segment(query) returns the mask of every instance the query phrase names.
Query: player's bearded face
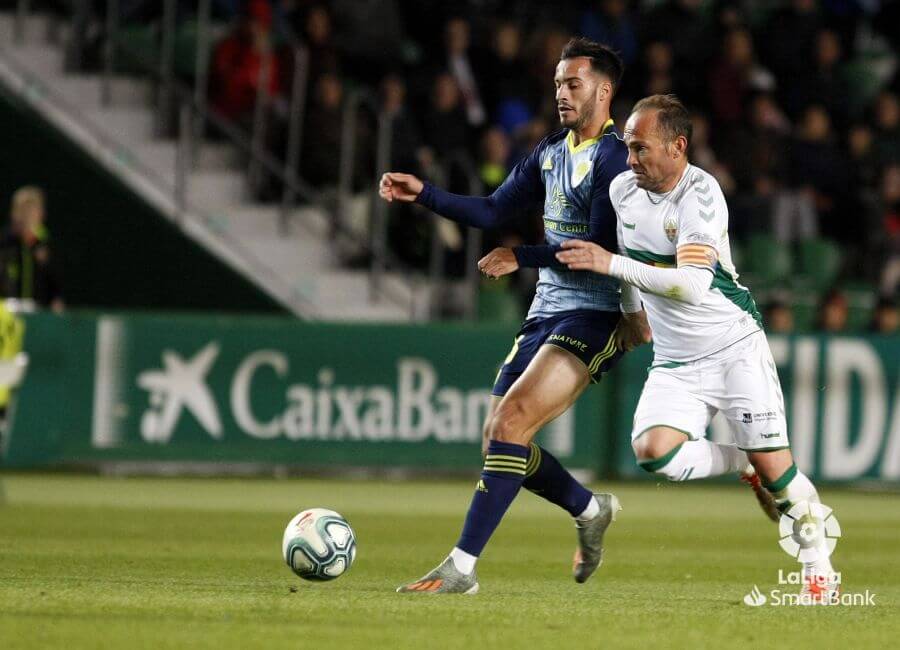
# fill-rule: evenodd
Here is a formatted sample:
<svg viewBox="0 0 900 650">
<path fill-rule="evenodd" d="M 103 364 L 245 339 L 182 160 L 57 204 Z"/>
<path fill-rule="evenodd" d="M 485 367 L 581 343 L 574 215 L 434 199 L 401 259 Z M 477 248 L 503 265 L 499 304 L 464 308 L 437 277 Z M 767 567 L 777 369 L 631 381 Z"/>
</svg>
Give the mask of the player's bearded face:
<svg viewBox="0 0 900 650">
<path fill-rule="evenodd" d="M 562 125 L 573 129 L 577 131 L 581 130 L 585 125 L 591 122 L 594 116 L 596 104 L 596 94 L 592 91 L 583 101 L 580 106 L 575 102 L 576 115 L 574 120 L 569 120 L 561 119 Z M 565 122 L 572 121 L 571 125 Z M 570 115 L 568 112 L 564 115 Z"/>
<path fill-rule="evenodd" d="M 561 125 L 570 129 L 579 130 L 591 122 L 595 114 L 599 85 L 598 80 L 591 70 L 589 59 L 583 57 L 564 60 L 559 62 L 554 80 L 557 88 L 556 97 Z"/>
</svg>

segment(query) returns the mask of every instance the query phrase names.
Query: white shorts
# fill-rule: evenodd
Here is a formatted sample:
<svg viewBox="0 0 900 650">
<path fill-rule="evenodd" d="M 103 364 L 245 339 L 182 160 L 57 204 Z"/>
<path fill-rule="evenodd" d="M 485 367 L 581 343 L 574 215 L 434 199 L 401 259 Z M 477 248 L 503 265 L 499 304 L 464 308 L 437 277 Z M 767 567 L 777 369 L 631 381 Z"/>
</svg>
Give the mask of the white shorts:
<svg viewBox="0 0 900 650">
<path fill-rule="evenodd" d="M 757 451 L 775 450 L 788 447 L 784 402 L 775 364 L 764 333 L 759 331 L 705 358 L 685 363 L 656 361 L 651 367 L 634 416 L 632 440 L 653 427 L 664 426 L 680 430 L 692 439 L 704 437 L 711 420 L 720 410 L 725 417 L 735 442 L 742 450 Z"/>
</svg>

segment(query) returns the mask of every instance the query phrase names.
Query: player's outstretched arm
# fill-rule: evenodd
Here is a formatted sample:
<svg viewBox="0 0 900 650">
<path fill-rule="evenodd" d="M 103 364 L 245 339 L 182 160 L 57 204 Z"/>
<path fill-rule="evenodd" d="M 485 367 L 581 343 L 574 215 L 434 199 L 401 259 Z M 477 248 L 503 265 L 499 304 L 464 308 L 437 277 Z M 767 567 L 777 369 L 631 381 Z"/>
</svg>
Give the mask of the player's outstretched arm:
<svg viewBox="0 0 900 650">
<path fill-rule="evenodd" d="M 543 146 L 543 141 L 532 153 L 516 165 L 502 184 L 491 195 L 484 197 L 458 195 L 439 188 L 412 175 L 393 172 L 384 174 L 379 185 L 379 195 L 388 201 L 416 202 L 436 213 L 460 224 L 484 229 L 496 227 L 513 218 L 534 209 L 543 200 L 544 188 L 541 178 L 539 156 Z"/>
<path fill-rule="evenodd" d="M 576 240 L 570 240 L 563 243 L 563 249 L 556 257 L 573 270 L 588 270 L 618 278 L 646 292 L 694 305 L 701 304 L 713 281 L 713 266 L 715 262 L 715 251 L 705 246 L 698 246 L 709 253 L 696 254 L 697 244 L 678 248 L 679 268 L 658 268 L 618 255 L 614 255 L 597 244 Z M 701 260 L 706 262 L 701 266 Z"/>
</svg>

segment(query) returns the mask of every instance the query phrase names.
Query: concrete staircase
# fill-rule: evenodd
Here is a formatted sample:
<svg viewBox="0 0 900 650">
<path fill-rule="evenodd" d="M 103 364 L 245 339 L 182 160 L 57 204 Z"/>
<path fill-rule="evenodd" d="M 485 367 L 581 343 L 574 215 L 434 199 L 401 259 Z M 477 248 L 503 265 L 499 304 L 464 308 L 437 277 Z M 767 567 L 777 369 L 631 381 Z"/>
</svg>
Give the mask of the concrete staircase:
<svg viewBox="0 0 900 650">
<path fill-rule="evenodd" d="M 37 14 L 27 17 L 24 42 L 15 43 L 13 13 L 0 13 L 0 83 L 14 92 L 164 214 L 180 224 L 184 232 L 245 275 L 297 315 L 309 319 L 334 320 L 407 321 L 426 311 L 428 286 L 399 274 L 387 274 L 383 290 L 375 301 L 371 299 L 368 272 L 338 268 L 328 241 L 328 214 L 318 207 L 295 208 L 288 233 L 280 232 L 278 207 L 255 202 L 246 193 L 246 164 L 234 145 L 216 142 L 203 142 L 198 148 L 193 169 L 188 178 L 188 210 L 181 216 L 174 202 L 176 142 L 156 137 L 151 83 L 138 78 L 114 77 L 111 87 L 111 104 L 102 106 L 100 75 L 67 74 L 63 69 L 63 46 L 48 44 L 45 39 L 47 17 Z"/>
</svg>

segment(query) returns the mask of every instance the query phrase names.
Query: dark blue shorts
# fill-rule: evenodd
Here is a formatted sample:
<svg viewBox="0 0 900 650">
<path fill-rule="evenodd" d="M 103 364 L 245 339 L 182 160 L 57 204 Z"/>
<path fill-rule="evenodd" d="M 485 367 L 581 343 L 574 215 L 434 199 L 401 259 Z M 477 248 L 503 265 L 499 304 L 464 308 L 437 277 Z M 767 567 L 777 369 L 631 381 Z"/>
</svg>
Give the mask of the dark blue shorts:
<svg viewBox="0 0 900 650">
<path fill-rule="evenodd" d="M 614 366 L 623 353 L 616 347 L 613 335 L 620 318 L 620 312 L 586 310 L 576 310 L 561 313 L 547 318 L 534 318 L 526 320 L 515 338 L 514 344 L 497 376 L 492 392 L 496 396 L 503 396 L 525 370 L 542 345 L 551 344 L 570 352 L 579 358 L 588 368 L 592 383 L 596 383 L 602 374 Z"/>
</svg>

